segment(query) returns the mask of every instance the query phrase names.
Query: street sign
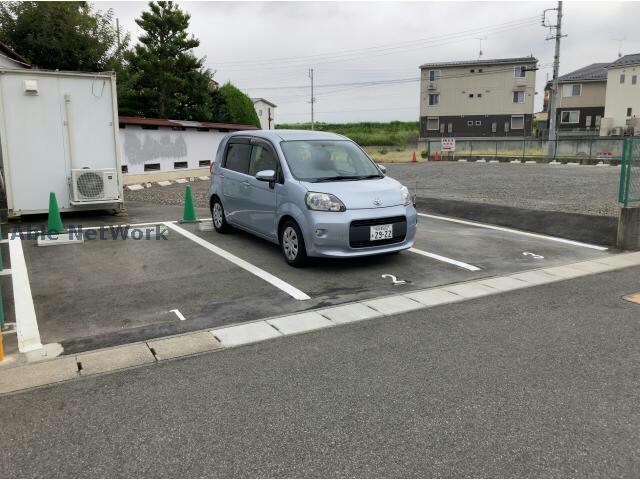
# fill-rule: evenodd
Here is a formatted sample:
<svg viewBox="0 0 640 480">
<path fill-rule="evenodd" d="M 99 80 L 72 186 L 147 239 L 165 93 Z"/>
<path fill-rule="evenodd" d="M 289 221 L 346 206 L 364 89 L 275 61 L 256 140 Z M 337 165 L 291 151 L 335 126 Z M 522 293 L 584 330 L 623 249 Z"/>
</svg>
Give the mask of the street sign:
<svg viewBox="0 0 640 480">
<path fill-rule="evenodd" d="M 442 146 L 442 152 L 455 152 L 455 138 L 442 138 L 441 142 Z"/>
</svg>

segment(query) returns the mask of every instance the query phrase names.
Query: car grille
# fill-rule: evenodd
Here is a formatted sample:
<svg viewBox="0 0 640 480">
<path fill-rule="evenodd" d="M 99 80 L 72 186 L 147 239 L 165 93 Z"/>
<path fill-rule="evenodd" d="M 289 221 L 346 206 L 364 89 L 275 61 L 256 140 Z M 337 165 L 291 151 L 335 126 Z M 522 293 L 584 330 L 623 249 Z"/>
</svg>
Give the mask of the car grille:
<svg viewBox="0 0 640 480">
<path fill-rule="evenodd" d="M 390 217 L 374 219 L 355 220 L 350 223 L 349 241 L 351 248 L 362 248 L 366 247 L 388 245 L 402 242 L 405 239 L 407 226 L 406 217 L 402 216 Z M 370 226 L 379 225 L 384 225 L 387 224 L 393 224 L 393 231 L 394 235 L 391 239 L 387 239 L 374 241 L 370 241 Z"/>
</svg>

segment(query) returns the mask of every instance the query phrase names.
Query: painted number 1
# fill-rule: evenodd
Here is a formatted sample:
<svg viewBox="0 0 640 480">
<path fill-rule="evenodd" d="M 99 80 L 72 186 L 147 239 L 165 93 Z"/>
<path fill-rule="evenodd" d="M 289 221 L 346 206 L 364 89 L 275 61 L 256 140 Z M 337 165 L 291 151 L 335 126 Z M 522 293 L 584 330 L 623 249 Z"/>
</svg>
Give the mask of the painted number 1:
<svg viewBox="0 0 640 480">
<path fill-rule="evenodd" d="M 541 255 L 530 252 L 523 252 L 523 255 L 532 257 L 534 259 L 544 259 L 545 257 Z"/>
</svg>

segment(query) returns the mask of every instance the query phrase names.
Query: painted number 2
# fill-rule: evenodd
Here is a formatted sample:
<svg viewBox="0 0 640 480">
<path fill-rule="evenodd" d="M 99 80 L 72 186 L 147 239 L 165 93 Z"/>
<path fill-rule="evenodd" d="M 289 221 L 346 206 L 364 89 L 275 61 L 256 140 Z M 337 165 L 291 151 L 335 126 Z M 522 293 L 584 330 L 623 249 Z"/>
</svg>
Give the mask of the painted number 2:
<svg viewBox="0 0 640 480">
<path fill-rule="evenodd" d="M 406 281 L 404 280 L 398 280 L 396 276 L 394 275 L 388 274 L 384 274 L 380 276 L 383 278 L 390 278 L 392 281 L 393 285 L 402 285 L 406 283 Z"/>
<path fill-rule="evenodd" d="M 532 257 L 534 259 L 544 259 L 545 257 L 541 255 L 530 252 L 523 252 L 523 255 Z"/>
</svg>

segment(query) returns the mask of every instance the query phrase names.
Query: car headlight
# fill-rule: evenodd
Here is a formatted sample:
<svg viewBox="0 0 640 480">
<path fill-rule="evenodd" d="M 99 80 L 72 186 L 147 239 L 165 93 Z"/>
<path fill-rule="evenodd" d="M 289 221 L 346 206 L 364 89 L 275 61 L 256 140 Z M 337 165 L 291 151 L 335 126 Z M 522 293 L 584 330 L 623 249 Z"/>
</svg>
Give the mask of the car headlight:
<svg viewBox="0 0 640 480">
<path fill-rule="evenodd" d="M 310 210 L 323 211 L 342 212 L 346 211 L 346 207 L 338 198 L 333 195 L 325 193 L 308 192 L 305 197 L 305 203 Z"/>
<path fill-rule="evenodd" d="M 402 203 L 406 206 L 410 204 L 411 202 L 411 196 L 409 191 L 407 187 L 406 186 L 402 186 L 400 190 Z"/>
</svg>

